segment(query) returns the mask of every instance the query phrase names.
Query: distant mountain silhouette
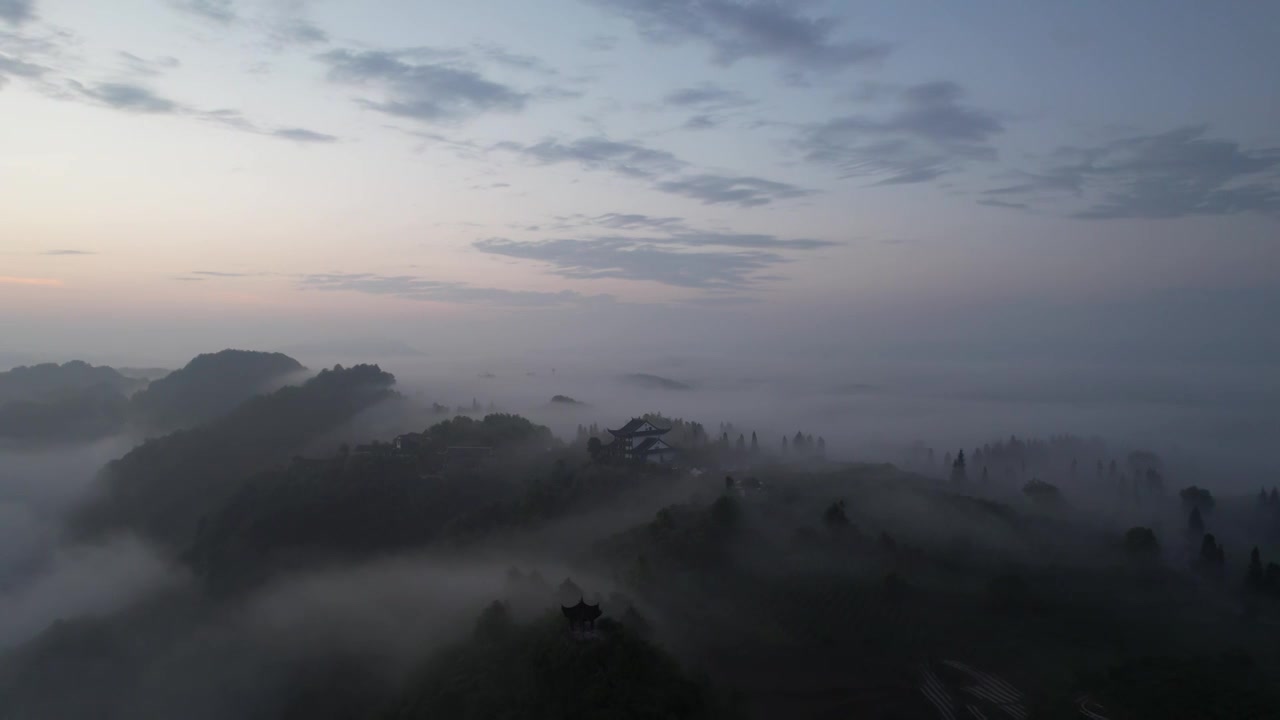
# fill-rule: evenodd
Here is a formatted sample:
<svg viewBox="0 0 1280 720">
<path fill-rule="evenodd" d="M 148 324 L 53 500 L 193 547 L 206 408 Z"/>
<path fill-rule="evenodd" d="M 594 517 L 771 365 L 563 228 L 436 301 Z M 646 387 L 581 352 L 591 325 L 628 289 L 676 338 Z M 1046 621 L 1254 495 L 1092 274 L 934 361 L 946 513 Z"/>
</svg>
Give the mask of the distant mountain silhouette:
<svg viewBox="0 0 1280 720">
<path fill-rule="evenodd" d="M 122 430 L 127 423 L 129 402 L 122 392 L 105 384 L 85 388 L 66 390 L 40 400 L 16 400 L 0 405 L 0 443 L 20 443 L 28 445 L 42 445 L 76 443 L 95 440 L 112 435 Z"/>
<path fill-rule="evenodd" d="M 325 371 L 300 386 L 290 386 L 244 402 L 228 414 L 205 425 L 149 440 L 103 468 L 97 481 L 101 486 L 97 499 L 82 510 L 72 523 L 83 534 L 93 535 L 126 528 L 176 549 L 190 543 L 202 518 L 235 494 L 252 474 L 288 462 L 295 455 L 305 450 L 315 438 L 337 427 L 365 409 L 394 396 L 394 376 L 371 364 Z"/>
<path fill-rule="evenodd" d="M 38 445 L 72 443 L 93 440 L 119 432 L 127 423 L 130 393 L 146 384 L 142 381 L 126 377 L 110 367 L 90 365 L 79 360 L 60 365 L 52 363 L 17 368 L 0 374 L 0 443 L 18 443 Z"/>
<path fill-rule="evenodd" d="M 688 390 L 692 387 L 685 383 L 671 379 L 655 375 L 642 373 L 633 373 L 621 376 L 622 381 L 632 385 L 649 389 L 678 390 Z"/>
<path fill-rule="evenodd" d="M 134 421 L 144 428 L 163 431 L 192 427 L 225 415 L 242 402 L 257 394 L 273 390 L 287 382 L 290 376 L 303 372 L 306 368 L 285 354 L 237 350 L 224 350 L 216 353 L 199 355 L 182 368 L 155 381 L 133 397 L 131 410 Z"/>
<path fill-rule="evenodd" d="M 68 392 L 103 386 L 127 394 L 142 386 L 143 382 L 127 377 L 110 367 L 93 365 L 77 360 L 59 365 L 55 363 L 45 363 L 32 366 L 20 366 L 6 372 L 0 372 L 0 403 L 17 400 L 38 400 L 56 395 L 63 396 Z"/>
</svg>

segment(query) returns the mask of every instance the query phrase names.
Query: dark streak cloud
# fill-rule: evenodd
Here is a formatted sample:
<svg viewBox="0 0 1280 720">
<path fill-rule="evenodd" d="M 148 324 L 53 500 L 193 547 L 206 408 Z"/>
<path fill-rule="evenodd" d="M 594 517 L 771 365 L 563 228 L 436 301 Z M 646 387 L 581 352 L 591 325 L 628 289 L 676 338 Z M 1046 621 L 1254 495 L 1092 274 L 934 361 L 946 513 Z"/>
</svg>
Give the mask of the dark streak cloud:
<svg viewBox="0 0 1280 720">
<path fill-rule="evenodd" d="M 475 51 L 484 58 L 497 64 L 510 68 L 532 72 L 550 76 L 554 76 L 559 74 L 556 70 L 537 57 L 525 54 L 515 53 L 495 44 L 480 43 L 475 46 Z"/>
<path fill-rule="evenodd" d="M 652 178 L 658 175 L 679 170 L 685 164 L 668 151 L 652 149 L 634 142 L 615 141 L 602 137 L 588 137 L 566 143 L 556 140 L 545 140 L 533 145 L 524 145 L 513 142 L 498 143 L 495 148 L 514 152 L 531 161 L 540 164 L 572 163 L 588 169 L 610 171 L 630 177 Z"/>
<path fill-rule="evenodd" d="M 963 104 L 963 90 L 953 82 L 932 82 L 909 87 L 897 92 L 895 99 L 896 109 L 886 116 L 848 115 L 805 128 L 797 142 L 808 161 L 836 166 L 845 177 L 864 177 L 879 178 L 876 184 L 884 185 L 926 182 L 960 169 L 970 162 L 995 160 L 996 152 L 990 141 L 1005 130 L 993 113 Z"/>
<path fill-rule="evenodd" d="M 412 300 L 464 304 L 480 304 L 525 307 L 543 307 L 609 303 L 615 302 L 609 295 L 585 295 L 568 290 L 557 292 L 523 291 L 474 286 L 463 283 L 437 281 L 411 276 L 389 276 L 364 273 L 327 273 L 303 275 L 299 280 L 299 287 L 303 289 L 326 291 L 340 291 L 389 296 Z"/>
<path fill-rule="evenodd" d="M 786 183 L 745 176 L 725 176 L 710 174 L 692 176 L 658 182 L 654 187 L 662 192 L 680 195 L 694 199 L 706 204 L 729 204 L 747 207 L 764 205 L 776 200 L 791 199 L 810 195 L 814 192 Z"/>
<path fill-rule="evenodd" d="M 275 137 L 299 142 L 312 143 L 329 143 L 336 142 L 338 138 L 334 136 L 302 128 L 281 128 L 269 132 L 268 134 Z"/>
<path fill-rule="evenodd" d="M 169 0 L 169 4 L 177 10 L 194 15 L 203 19 L 225 24 L 230 24 L 238 19 L 233 0 Z"/>
<path fill-rule="evenodd" d="M 723 118 L 710 115 L 701 114 L 689 117 L 682 126 L 684 129 L 697 131 L 714 129 L 720 127 L 723 123 Z"/>
<path fill-rule="evenodd" d="M 9 76 L 19 77 L 29 79 L 36 79 L 43 76 L 51 70 L 44 66 L 32 63 L 0 53 L 0 87 L 4 84 Z"/>
<path fill-rule="evenodd" d="M 56 249 L 43 252 L 40 254 L 47 256 L 79 256 L 92 255 L 96 254 L 95 252 L 72 249 Z"/>
<path fill-rule="evenodd" d="M 608 213 L 586 219 L 588 223 L 619 230 L 666 230 L 672 228 L 684 228 L 683 219 L 678 217 L 658 217 L 633 213 Z"/>
<path fill-rule="evenodd" d="M 307 18 L 298 16 L 285 17 L 274 24 L 271 33 L 272 38 L 276 43 L 284 45 L 311 45 L 324 44 L 329 41 L 329 34 Z"/>
<path fill-rule="evenodd" d="M 715 291 L 744 290 L 779 277 L 766 271 L 791 261 L 780 253 L 786 251 L 810 251 L 837 245 L 833 242 L 808 239 L 784 239 L 773 235 L 708 231 L 691 228 L 680 218 L 618 213 L 609 214 L 560 218 L 559 230 L 577 227 L 603 227 L 615 230 L 636 230 L 648 233 L 641 236 L 599 235 L 582 238 L 560 238 L 538 241 L 517 241 L 501 238 L 493 238 L 472 243 L 474 248 L 486 253 L 550 264 L 555 274 L 574 279 L 612 278 L 655 282 L 671 286 Z"/>
<path fill-rule="evenodd" d="M 0 0 L 0 20 L 4 20 L 15 25 L 20 25 L 34 18 L 35 17 L 34 6 L 34 0 Z"/>
<path fill-rule="evenodd" d="M 764 205 L 774 201 L 812 195 L 813 191 L 786 183 L 748 176 L 726 176 L 707 173 L 688 176 L 674 175 L 689 165 L 668 151 L 651 148 L 636 142 L 611 140 L 604 137 L 588 137 L 567 142 L 551 139 L 528 145 L 510 141 L 498 143 L 491 148 L 513 152 L 532 162 L 545 165 L 563 163 L 575 164 L 585 169 L 609 171 L 626 177 L 653 180 L 653 188 L 661 192 L 693 198 L 705 204 L 729 204 L 747 207 Z"/>
<path fill-rule="evenodd" d="M 1075 217 L 1090 219 L 1114 219 L 1137 218 L 1157 219 L 1253 213 L 1280 217 L 1280 148 L 1246 149 L 1234 141 L 1206 137 L 1209 128 L 1202 125 L 1175 129 L 1164 133 L 1128 137 L 1093 147 L 1070 147 L 1057 150 L 1038 171 L 1022 174 L 1018 183 L 985 191 L 985 204 L 1025 205 L 1029 203 L 1086 202 L 1085 208 L 1068 211 Z"/>
<path fill-rule="evenodd" d="M 239 111 L 227 109 L 211 110 L 200 110 L 162 96 L 144 86 L 131 83 L 99 83 L 87 86 L 71 79 L 67 84 L 75 93 L 71 96 L 102 106 L 131 113 L 170 115 L 188 117 L 244 132 L 303 143 L 330 143 L 338 140 L 334 136 L 302 128 L 263 128 L 246 119 Z"/>
<path fill-rule="evenodd" d="M 710 45 L 714 62 L 726 65 L 748 58 L 764 58 L 776 60 L 791 70 L 831 70 L 884 59 L 890 51 L 885 44 L 841 41 L 834 38 L 839 22 L 834 18 L 806 16 L 797 3 L 768 0 L 587 0 L 593 4 L 628 18 L 649 41 L 667 44 L 695 41 Z"/>
<path fill-rule="evenodd" d="M 428 122 L 461 120 L 490 112 L 518 112 L 526 106 L 529 95 L 487 78 L 474 70 L 451 63 L 451 51 L 434 51 L 430 49 L 419 49 L 412 51 L 367 51 L 333 50 L 317 57 L 329 67 L 329 78 L 333 82 L 380 89 L 385 96 L 379 100 L 360 99 L 360 103 L 370 109 L 392 115 Z"/>
<path fill-rule="evenodd" d="M 160 96 L 143 86 L 126 83 L 101 83 L 90 86 L 73 83 L 73 87 L 88 99 L 112 108 L 129 112 L 160 114 L 178 113 L 183 110 L 182 106 L 171 100 Z"/>
<path fill-rule="evenodd" d="M 723 88 L 712 83 L 705 83 L 698 86 L 677 89 L 667 94 L 663 100 L 664 104 L 675 107 L 687 107 L 705 109 L 719 109 L 744 106 L 753 102 L 741 93 Z"/>
<path fill-rule="evenodd" d="M 649 281 L 679 287 L 721 291 L 742 289 L 756 285 L 758 272 L 788 261 L 776 253 L 756 251 L 728 252 L 685 252 L 659 247 L 629 238 L 561 239 L 525 242 L 493 238 L 474 242 L 473 246 L 480 252 L 549 264 L 555 274 L 572 279 L 619 279 Z"/>
<path fill-rule="evenodd" d="M 1024 203 L 1019 203 L 1004 201 L 996 199 L 987 198 L 985 199 L 978 200 L 978 204 L 993 207 L 998 207 L 1012 209 L 1027 209 L 1028 205 Z"/>
<path fill-rule="evenodd" d="M 153 59 L 147 59 L 129 52 L 122 51 L 117 54 L 123 62 L 126 71 L 135 76 L 148 77 L 156 77 L 169 70 L 173 70 L 181 65 L 180 61 L 176 58 L 167 56 L 158 57 Z"/>
</svg>

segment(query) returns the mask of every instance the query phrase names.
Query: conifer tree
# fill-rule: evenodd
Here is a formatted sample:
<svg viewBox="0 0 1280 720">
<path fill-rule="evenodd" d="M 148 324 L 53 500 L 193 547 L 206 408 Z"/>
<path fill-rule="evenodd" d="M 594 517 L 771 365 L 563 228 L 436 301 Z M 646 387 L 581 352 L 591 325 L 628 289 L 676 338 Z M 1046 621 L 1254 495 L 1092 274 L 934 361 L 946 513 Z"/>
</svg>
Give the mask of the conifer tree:
<svg viewBox="0 0 1280 720">
<path fill-rule="evenodd" d="M 1264 585 L 1264 574 L 1258 547 L 1255 546 L 1251 552 L 1247 578 L 1247 582 L 1248 586 L 1251 590 L 1258 591 L 1262 590 Z"/>
<path fill-rule="evenodd" d="M 1192 508 L 1189 516 L 1188 525 L 1188 531 L 1194 535 L 1200 535 L 1204 533 L 1205 528 L 1202 516 L 1199 507 L 1197 506 Z"/>
</svg>

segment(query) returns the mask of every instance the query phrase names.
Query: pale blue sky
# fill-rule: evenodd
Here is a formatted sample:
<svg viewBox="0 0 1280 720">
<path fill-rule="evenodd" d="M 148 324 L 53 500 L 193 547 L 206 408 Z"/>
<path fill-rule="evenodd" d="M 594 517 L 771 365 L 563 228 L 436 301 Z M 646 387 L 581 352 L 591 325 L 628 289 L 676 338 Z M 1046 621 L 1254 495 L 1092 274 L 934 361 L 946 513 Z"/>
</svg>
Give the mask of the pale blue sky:
<svg viewBox="0 0 1280 720">
<path fill-rule="evenodd" d="M 597 343 L 625 323 L 634 342 L 718 338 L 729 347 L 777 344 L 907 347 L 984 338 L 985 353 L 1025 346 L 1029 336 L 1062 345 L 1051 329 L 1063 322 L 1089 347 L 1124 344 L 1192 349 L 1209 332 L 1228 355 L 1268 357 L 1279 336 L 1265 320 L 1280 285 L 1280 6 L 1272 3 L 1128 2 L 830 2 L 583 0 L 432 2 L 401 0 L 0 0 L 0 315 L 9 348 L 71 352 L 87 344 L 117 352 L 297 340 L 332 332 L 386 333 L 379 323 L 487 346 L 514 339 Z"/>
</svg>

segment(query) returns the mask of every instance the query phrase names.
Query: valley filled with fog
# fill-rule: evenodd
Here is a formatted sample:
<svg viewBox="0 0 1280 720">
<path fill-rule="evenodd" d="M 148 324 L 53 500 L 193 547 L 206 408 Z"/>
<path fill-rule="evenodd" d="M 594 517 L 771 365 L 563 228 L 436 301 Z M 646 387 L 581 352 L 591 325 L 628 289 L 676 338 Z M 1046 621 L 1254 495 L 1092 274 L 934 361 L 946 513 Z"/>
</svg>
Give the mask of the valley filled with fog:
<svg viewBox="0 0 1280 720">
<path fill-rule="evenodd" d="M 808 636 L 790 612 L 851 613 L 884 626 L 879 636 L 861 621 L 834 631 L 856 645 L 819 650 L 823 670 L 860 674 L 842 704 L 870 694 L 904 713 L 921 712 L 945 690 L 945 667 L 911 663 L 944 652 L 963 668 L 977 661 L 1024 710 L 1087 682 L 1089 702 L 1124 706 L 1129 687 L 1052 670 L 1075 650 L 1043 635 L 1042 659 L 1013 668 L 1003 635 L 1019 624 L 1105 610 L 1107 624 L 1152 605 L 1154 587 L 1171 596 L 1148 622 L 1173 622 L 1188 612 L 1240 613 L 1270 629 L 1272 611 L 1214 581 L 1217 566 L 1244 576 L 1243 547 L 1275 548 L 1280 524 L 1257 513 L 1271 505 L 1264 412 L 1275 397 L 1266 375 L 1209 379 L 1190 371 L 1134 374 L 916 365 L 837 367 L 799 356 L 791 363 L 672 355 L 597 362 L 448 361 L 414 354 L 369 367 L 346 354 L 287 355 L 228 351 L 198 357 L 177 371 L 124 382 L 105 419 L 63 436 L 43 418 L 101 411 L 103 387 L 82 382 L 126 375 L 84 363 L 19 367 L 7 373 L 9 427 L 27 428 L 0 450 L 0 687 L 7 687 L 16 718 L 106 709 L 106 717 L 162 716 L 200 703 L 192 717 L 375 717 L 403 694 L 425 693 L 436 657 L 500 651 L 470 633 L 502 632 L 502 643 L 559 643 L 547 611 L 581 593 L 621 624 L 629 653 L 666 652 L 709 685 L 669 677 L 699 716 L 758 716 L 794 707 L 825 714 L 835 701 L 790 673 L 765 680 L 767 654 L 788 654 Z M 642 415 L 666 429 L 678 453 L 672 467 L 654 471 L 597 455 L 590 442 Z M 65 665 L 83 697 L 67 700 L 43 673 Z M 485 459 L 462 465 L 447 460 L 451 446 L 484 446 Z M 477 702 L 437 691 L 414 701 L 439 709 Z M 977 637 L 934 614 L 944 609 L 986 627 Z M 734 659 L 720 646 L 728 634 L 745 633 L 750 650 Z M 1144 559 L 1138 528 L 1159 538 L 1159 560 Z M 758 604 L 790 587 L 793 609 Z M 1113 641 L 1151 643 L 1140 623 Z M 872 647 L 894 659 L 872 672 L 865 664 Z M 846 611 L 825 606 L 830 592 L 846 593 Z M 736 591 L 765 593 L 751 604 L 729 599 Z M 1233 552 L 1225 566 L 1212 565 L 1223 547 Z"/>
</svg>

